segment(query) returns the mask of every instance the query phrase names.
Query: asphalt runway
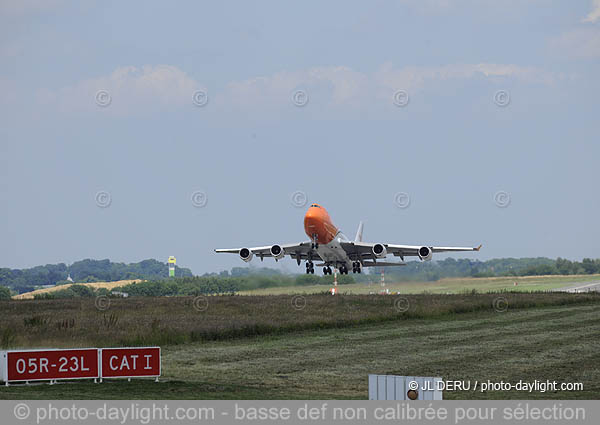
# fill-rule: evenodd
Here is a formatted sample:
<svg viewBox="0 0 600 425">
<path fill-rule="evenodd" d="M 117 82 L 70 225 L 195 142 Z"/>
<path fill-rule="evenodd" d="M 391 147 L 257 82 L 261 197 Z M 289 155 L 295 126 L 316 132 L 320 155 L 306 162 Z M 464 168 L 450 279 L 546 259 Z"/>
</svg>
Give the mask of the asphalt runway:
<svg viewBox="0 0 600 425">
<path fill-rule="evenodd" d="M 585 292 L 589 292 L 593 291 L 600 292 L 600 281 L 591 281 L 589 282 L 582 282 L 574 283 L 568 286 L 556 289 L 555 291 L 566 292 L 576 293 Z"/>
</svg>

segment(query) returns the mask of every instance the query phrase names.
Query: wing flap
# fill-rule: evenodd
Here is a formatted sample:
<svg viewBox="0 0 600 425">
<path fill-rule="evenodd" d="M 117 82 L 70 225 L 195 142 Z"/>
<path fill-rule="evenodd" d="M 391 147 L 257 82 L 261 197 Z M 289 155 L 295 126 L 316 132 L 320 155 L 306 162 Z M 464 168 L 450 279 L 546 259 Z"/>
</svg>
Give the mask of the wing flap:
<svg viewBox="0 0 600 425">
<path fill-rule="evenodd" d="M 380 267 L 399 266 L 406 266 L 407 264 L 403 262 L 394 262 L 376 261 L 378 262 L 372 261 L 364 261 L 363 263 L 363 267 L 377 267 L 382 266 Z"/>
<path fill-rule="evenodd" d="M 299 242 L 301 243 L 285 244 L 280 245 L 285 255 L 289 255 L 295 259 L 299 258 L 304 259 L 309 258 L 312 251 L 312 246 L 310 242 Z M 255 255 L 261 258 L 268 257 L 272 257 L 271 250 L 272 245 L 267 246 L 255 247 L 246 247 Z M 220 253 L 233 253 L 238 254 L 242 248 L 228 248 L 226 249 L 215 249 L 215 252 Z"/>
</svg>

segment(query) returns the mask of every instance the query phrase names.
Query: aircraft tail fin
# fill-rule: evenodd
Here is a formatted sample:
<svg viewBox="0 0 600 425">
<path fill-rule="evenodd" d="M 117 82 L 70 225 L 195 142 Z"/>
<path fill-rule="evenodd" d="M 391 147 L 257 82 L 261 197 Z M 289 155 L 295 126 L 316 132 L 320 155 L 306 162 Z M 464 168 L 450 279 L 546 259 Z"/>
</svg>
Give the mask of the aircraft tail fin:
<svg viewBox="0 0 600 425">
<path fill-rule="evenodd" d="M 355 238 L 355 242 L 362 242 L 363 232 L 363 228 L 364 226 L 362 220 L 359 224 Z"/>
</svg>

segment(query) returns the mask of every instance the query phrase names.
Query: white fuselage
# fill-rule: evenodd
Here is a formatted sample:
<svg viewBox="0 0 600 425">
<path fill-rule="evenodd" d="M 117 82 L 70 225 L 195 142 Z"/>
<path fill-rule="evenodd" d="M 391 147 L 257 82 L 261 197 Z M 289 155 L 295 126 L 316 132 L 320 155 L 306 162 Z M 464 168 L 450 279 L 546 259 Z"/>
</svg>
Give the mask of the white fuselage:
<svg viewBox="0 0 600 425">
<path fill-rule="evenodd" d="M 344 249 L 341 247 L 340 242 L 347 242 L 348 240 L 346 236 L 342 232 L 338 232 L 332 241 L 326 244 L 319 244 L 317 250 L 319 257 L 327 264 L 337 268 L 343 264 L 348 268 L 352 268 L 352 260 L 348 256 Z"/>
</svg>

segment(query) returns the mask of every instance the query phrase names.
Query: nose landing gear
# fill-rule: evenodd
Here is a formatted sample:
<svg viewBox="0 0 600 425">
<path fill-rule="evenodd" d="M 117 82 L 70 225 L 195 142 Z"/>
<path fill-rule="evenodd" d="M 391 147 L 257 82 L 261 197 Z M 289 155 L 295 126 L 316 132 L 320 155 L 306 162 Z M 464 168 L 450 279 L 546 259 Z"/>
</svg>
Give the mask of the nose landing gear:
<svg viewBox="0 0 600 425">
<path fill-rule="evenodd" d="M 314 234 L 312 238 L 312 242 L 311 246 L 313 250 L 314 249 L 317 250 L 319 246 L 318 242 L 318 238 L 317 234 Z"/>
</svg>

